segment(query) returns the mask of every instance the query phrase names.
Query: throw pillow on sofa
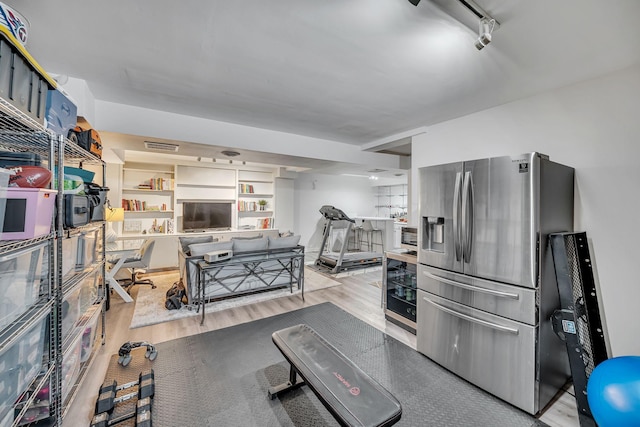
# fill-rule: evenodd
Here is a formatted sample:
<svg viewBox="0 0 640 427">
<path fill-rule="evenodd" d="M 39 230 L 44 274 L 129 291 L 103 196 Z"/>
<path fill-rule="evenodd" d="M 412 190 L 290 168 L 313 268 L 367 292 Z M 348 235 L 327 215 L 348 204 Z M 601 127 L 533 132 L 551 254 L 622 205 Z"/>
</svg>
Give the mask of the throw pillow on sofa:
<svg viewBox="0 0 640 427">
<path fill-rule="evenodd" d="M 182 249 L 182 252 L 187 253 L 191 244 L 205 243 L 216 242 L 219 240 L 210 235 L 208 236 L 197 236 L 179 237 L 179 241 Z"/>
<path fill-rule="evenodd" d="M 234 244 L 230 241 L 226 242 L 217 242 L 201 243 L 191 244 L 189 247 L 191 256 L 199 256 L 209 252 L 221 250 L 231 250 Z"/>
<path fill-rule="evenodd" d="M 268 240 L 265 236 L 260 238 L 247 240 L 245 239 L 240 239 L 232 238 L 231 241 L 233 244 L 233 250 L 234 254 L 244 252 L 250 252 L 255 251 L 266 250 L 268 246 Z"/>
<path fill-rule="evenodd" d="M 261 233 L 254 236 L 247 237 L 243 236 L 237 236 L 232 238 L 232 240 L 252 240 L 261 239 L 263 236 L 263 234 Z"/>
<path fill-rule="evenodd" d="M 301 237 L 300 235 L 292 235 L 294 236 L 282 237 L 274 237 L 268 236 L 268 248 L 271 249 L 289 248 L 297 246 Z"/>
</svg>

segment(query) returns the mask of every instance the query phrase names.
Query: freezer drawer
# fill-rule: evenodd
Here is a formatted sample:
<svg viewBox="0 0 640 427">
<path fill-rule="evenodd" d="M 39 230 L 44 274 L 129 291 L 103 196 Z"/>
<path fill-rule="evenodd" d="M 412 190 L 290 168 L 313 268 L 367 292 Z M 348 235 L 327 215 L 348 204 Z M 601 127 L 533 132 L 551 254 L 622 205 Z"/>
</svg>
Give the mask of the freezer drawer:
<svg viewBox="0 0 640 427">
<path fill-rule="evenodd" d="M 534 326 L 538 324 L 538 312 L 536 302 L 536 290 L 481 279 L 418 264 L 418 273 L 417 284 L 418 288 L 423 290 L 466 305 L 504 317 Z"/>
<path fill-rule="evenodd" d="M 536 327 L 509 320 L 456 303 L 418 289 L 417 313 L 418 317 L 417 342 L 418 351 L 453 372 L 492 394 L 532 414 L 538 413 L 539 405 L 536 393 Z"/>
</svg>

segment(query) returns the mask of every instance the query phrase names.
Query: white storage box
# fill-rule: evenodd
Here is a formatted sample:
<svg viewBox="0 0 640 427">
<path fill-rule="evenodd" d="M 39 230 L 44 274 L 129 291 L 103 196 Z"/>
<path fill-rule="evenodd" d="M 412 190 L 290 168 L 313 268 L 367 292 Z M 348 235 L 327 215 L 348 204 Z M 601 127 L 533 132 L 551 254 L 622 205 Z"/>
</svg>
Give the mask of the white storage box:
<svg viewBox="0 0 640 427">
<path fill-rule="evenodd" d="M 48 317 L 45 316 L 42 320 L 38 322 L 24 335 L 10 347 L 4 349 L 0 355 L 0 420 L 4 420 L 8 413 L 13 411 L 13 405 L 21 394 L 27 389 L 42 367 L 45 333 Z"/>
<path fill-rule="evenodd" d="M 38 300 L 42 280 L 49 280 L 43 269 L 42 256 L 47 244 L 45 242 L 39 245 L 25 249 L 19 249 L 0 256 L 0 330 L 5 328 Z"/>
<path fill-rule="evenodd" d="M 97 279 L 99 271 L 98 269 L 83 278 L 81 283 L 70 293 L 64 297 L 62 307 L 62 336 L 63 342 L 74 331 L 80 318 L 90 306 L 94 304 L 98 296 L 98 286 Z"/>
</svg>

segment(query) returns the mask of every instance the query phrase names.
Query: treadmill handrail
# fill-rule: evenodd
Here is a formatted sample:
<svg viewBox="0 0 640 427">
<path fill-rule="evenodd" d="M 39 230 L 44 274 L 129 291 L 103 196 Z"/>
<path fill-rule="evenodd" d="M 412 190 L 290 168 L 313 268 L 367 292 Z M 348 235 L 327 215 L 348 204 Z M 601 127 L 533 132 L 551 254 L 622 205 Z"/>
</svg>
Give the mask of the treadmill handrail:
<svg viewBox="0 0 640 427">
<path fill-rule="evenodd" d="M 336 221 L 345 220 L 355 224 L 355 220 L 349 217 L 341 210 L 330 205 L 325 205 L 320 208 L 319 212 L 327 219 L 332 221 Z"/>
</svg>

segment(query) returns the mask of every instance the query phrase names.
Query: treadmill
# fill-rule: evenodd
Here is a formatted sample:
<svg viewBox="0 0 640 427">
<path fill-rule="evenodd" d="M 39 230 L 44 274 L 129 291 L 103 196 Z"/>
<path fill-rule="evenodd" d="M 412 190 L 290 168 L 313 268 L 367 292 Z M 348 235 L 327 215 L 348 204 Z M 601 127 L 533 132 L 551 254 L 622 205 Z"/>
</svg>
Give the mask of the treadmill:
<svg viewBox="0 0 640 427">
<path fill-rule="evenodd" d="M 352 252 L 348 252 L 347 249 L 350 233 L 355 221 L 347 216 L 342 210 L 329 205 L 325 205 L 320 208 L 320 212 L 328 221 L 325 226 L 324 233 L 319 255 L 315 263 L 318 266 L 328 268 L 331 273 L 337 273 L 343 270 L 358 268 L 363 268 L 369 266 L 382 264 L 383 253 L 362 251 Z M 339 253 L 324 250 L 335 221 L 347 221 L 347 226 L 345 236 Z"/>
</svg>

